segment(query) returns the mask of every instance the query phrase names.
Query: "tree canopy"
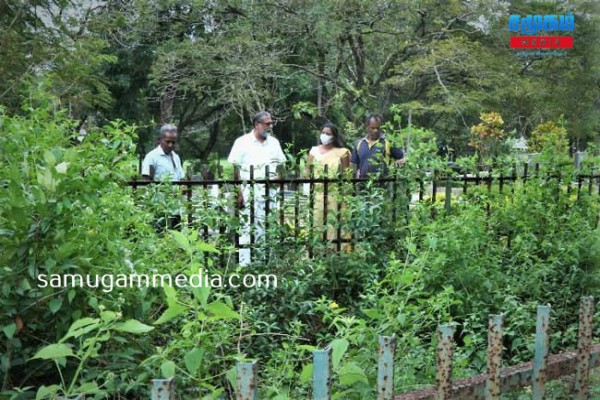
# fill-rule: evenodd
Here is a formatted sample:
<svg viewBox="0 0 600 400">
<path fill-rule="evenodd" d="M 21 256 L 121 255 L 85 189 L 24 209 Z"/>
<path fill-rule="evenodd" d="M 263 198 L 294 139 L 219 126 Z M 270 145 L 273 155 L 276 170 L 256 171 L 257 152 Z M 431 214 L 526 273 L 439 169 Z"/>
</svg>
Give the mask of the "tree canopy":
<svg viewBox="0 0 600 400">
<path fill-rule="evenodd" d="M 179 125 L 183 139 L 180 150 L 189 158 L 206 160 L 211 153 L 225 154 L 236 136 L 249 129 L 249 114 L 262 109 L 272 110 L 278 122 L 274 132 L 286 143 L 291 143 L 297 151 L 315 143 L 317 126 L 328 119 L 345 128 L 347 139 L 353 139 L 364 116 L 373 111 L 388 115 L 393 104 L 402 117 L 402 122 L 436 131 L 438 141 L 443 141 L 462 153 L 469 151 L 468 134 L 483 112 L 498 112 L 504 117 L 506 131 L 528 137 L 539 124 L 561 118 L 566 122 L 571 146 L 579 148 L 598 138 L 600 97 L 599 15 L 597 2 L 513 1 L 447 1 L 427 0 L 319 1 L 171 0 L 53 1 L 19 2 L 10 0 L 2 3 L 0 22 L 4 33 L 0 53 L 0 102 L 16 112 L 32 84 L 37 86 L 42 78 L 74 118 L 121 119 L 138 125 L 143 143 L 149 144 L 158 124 L 171 121 Z M 565 14 L 572 11 L 575 19 L 574 46 L 563 56 L 520 56 L 509 45 L 508 17 L 513 14 Z"/>
</svg>

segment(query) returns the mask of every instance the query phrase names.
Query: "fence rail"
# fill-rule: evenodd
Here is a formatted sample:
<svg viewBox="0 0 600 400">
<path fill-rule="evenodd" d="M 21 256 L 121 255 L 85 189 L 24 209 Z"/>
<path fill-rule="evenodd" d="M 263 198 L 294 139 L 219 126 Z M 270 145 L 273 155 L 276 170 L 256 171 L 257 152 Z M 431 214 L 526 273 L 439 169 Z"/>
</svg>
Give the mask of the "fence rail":
<svg viewBox="0 0 600 400">
<path fill-rule="evenodd" d="M 549 305 L 538 306 L 536 323 L 535 352 L 533 361 L 513 366 L 502 368 L 502 347 L 503 315 L 489 315 L 487 373 L 459 380 L 452 380 L 452 364 L 454 327 L 449 325 L 439 326 L 437 331 L 436 368 L 436 386 L 398 395 L 394 395 L 395 336 L 379 336 L 377 387 L 376 394 L 378 400 L 427 400 L 474 399 L 497 400 L 503 394 L 530 386 L 533 399 L 544 399 L 546 394 L 546 382 L 575 374 L 574 398 L 581 400 L 588 399 L 590 390 L 589 373 L 591 369 L 600 367 L 600 344 L 592 344 L 594 306 L 594 297 L 582 297 L 580 306 L 578 346 L 576 351 L 568 351 L 553 355 L 549 354 L 549 341 L 550 337 L 549 322 L 551 309 Z M 332 398 L 333 376 L 331 354 L 331 347 L 313 351 L 313 369 L 312 398 L 316 400 L 328 400 Z M 258 371 L 258 360 L 248 362 L 240 362 L 237 367 L 237 377 L 236 400 L 258 399 L 259 390 Z M 175 391 L 172 379 L 154 379 L 152 390 L 152 400 L 169 400 L 174 398 Z"/>
<path fill-rule="evenodd" d="M 331 243 L 339 253 L 345 246 L 350 246 L 361 239 L 361 233 L 352 225 L 357 215 L 350 215 L 346 208 L 353 199 L 367 198 L 377 192 L 380 198 L 373 197 L 371 206 L 388 204 L 377 217 L 382 224 L 397 221 L 400 216 L 406 218 L 411 205 L 427 199 L 434 203 L 443 195 L 445 211 L 451 211 L 453 198 L 467 194 L 473 186 L 483 186 L 490 192 L 496 189 L 500 194 L 507 190 L 514 190 L 514 183 L 518 181 L 525 183 L 534 179 L 556 180 L 570 194 L 576 191 L 577 199 L 586 194 L 600 196 L 600 172 L 591 169 L 588 174 L 579 169 L 570 175 L 558 172 L 543 175 L 537 163 L 531 170 L 528 163 L 520 167 L 515 165 L 507 175 L 497 171 L 479 171 L 474 174 L 440 171 L 425 172 L 415 176 L 404 176 L 401 171 L 395 175 L 371 180 L 345 177 L 336 177 L 318 176 L 311 170 L 308 177 L 301 177 L 298 170 L 290 177 L 274 179 L 212 179 L 179 181 L 172 184 L 185 188 L 185 214 L 190 227 L 200 220 L 200 230 L 205 240 L 217 236 L 237 249 L 249 249 L 251 261 L 255 259 L 254 250 L 264 250 L 266 241 L 274 240 L 283 245 L 293 239 L 294 243 L 303 242 L 309 256 L 313 256 L 315 240 L 310 239 L 316 231 L 322 243 Z M 133 181 L 128 183 L 134 190 L 156 184 L 149 181 Z M 246 204 L 241 207 L 236 201 L 238 192 L 245 192 Z M 490 204 L 486 203 L 486 211 L 490 213 Z M 250 177 L 256 175 L 251 168 Z M 267 168 L 264 176 L 270 176 Z"/>
</svg>

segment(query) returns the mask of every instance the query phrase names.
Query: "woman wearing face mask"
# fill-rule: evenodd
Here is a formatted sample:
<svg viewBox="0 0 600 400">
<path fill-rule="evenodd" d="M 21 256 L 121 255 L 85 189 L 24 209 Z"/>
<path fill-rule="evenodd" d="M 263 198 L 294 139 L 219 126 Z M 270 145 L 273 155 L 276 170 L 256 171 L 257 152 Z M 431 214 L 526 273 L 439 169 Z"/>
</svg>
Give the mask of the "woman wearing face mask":
<svg viewBox="0 0 600 400">
<path fill-rule="evenodd" d="M 315 165 L 315 174 L 320 173 L 326 165 L 330 177 L 334 176 L 338 173 L 342 173 L 349 166 L 350 156 L 350 151 L 344 147 L 337 127 L 330 123 L 326 123 L 321 130 L 320 139 L 321 145 L 312 147 L 308 156 L 308 166 Z"/>
<path fill-rule="evenodd" d="M 320 139 L 321 144 L 310 149 L 307 161 L 307 176 L 309 173 L 310 167 L 314 165 L 314 177 L 324 177 L 325 167 L 327 168 L 327 177 L 332 178 L 343 173 L 348 169 L 350 160 L 350 151 L 343 144 L 337 127 L 330 123 L 326 123 L 321 130 Z M 334 241 L 338 240 L 337 233 L 338 222 L 343 220 L 342 216 L 338 217 L 338 213 L 343 213 L 343 207 L 338 207 L 340 198 L 339 185 L 333 181 L 328 184 L 327 205 L 327 237 L 328 241 Z M 315 184 L 315 197 L 314 208 L 315 212 L 314 223 L 315 228 L 322 227 L 325 213 L 324 206 L 325 200 L 324 195 L 323 184 Z M 340 248 L 347 249 L 348 244 L 342 244 Z M 348 236 L 344 234 L 343 237 Z"/>
</svg>

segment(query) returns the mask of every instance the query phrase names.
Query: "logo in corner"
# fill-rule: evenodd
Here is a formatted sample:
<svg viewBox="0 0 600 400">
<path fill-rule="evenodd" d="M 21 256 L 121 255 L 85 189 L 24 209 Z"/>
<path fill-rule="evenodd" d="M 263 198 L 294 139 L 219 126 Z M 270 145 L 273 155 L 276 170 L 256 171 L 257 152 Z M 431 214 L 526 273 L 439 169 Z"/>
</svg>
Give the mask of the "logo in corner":
<svg viewBox="0 0 600 400">
<path fill-rule="evenodd" d="M 573 36 L 562 36 L 558 35 L 546 36 L 542 36 L 536 35 L 540 32 L 554 32 L 559 31 L 570 32 L 574 31 L 574 17 L 572 13 L 564 15 L 529 15 L 522 17 L 519 15 L 510 15 L 508 22 L 508 27 L 511 32 L 521 32 L 526 36 L 512 36 L 510 39 L 510 48 L 521 49 L 569 49 L 573 47 Z"/>
</svg>

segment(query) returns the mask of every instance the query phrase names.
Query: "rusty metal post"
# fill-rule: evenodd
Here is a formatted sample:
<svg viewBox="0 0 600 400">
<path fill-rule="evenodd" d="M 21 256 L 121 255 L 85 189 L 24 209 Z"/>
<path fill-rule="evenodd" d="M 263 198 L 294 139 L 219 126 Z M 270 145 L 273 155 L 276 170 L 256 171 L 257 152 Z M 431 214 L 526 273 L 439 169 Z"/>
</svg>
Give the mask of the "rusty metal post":
<svg viewBox="0 0 600 400">
<path fill-rule="evenodd" d="M 175 381 L 171 378 L 169 379 L 153 379 L 152 382 L 153 383 L 151 397 L 152 400 L 175 400 Z"/>
<path fill-rule="evenodd" d="M 593 327 L 592 322 L 594 311 L 594 297 L 590 296 L 581 298 L 579 321 L 579 332 L 577 354 L 576 385 L 577 400 L 586 400 L 589 396 L 588 392 L 589 388 L 589 370 L 592 335 Z"/>
<path fill-rule="evenodd" d="M 236 400 L 258 400 L 258 390 L 257 385 L 258 379 L 257 375 L 258 371 L 257 360 L 250 362 L 239 362 L 237 365 L 237 387 Z"/>
<path fill-rule="evenodd" d="M 435 400 L 443 400 L 450 399 L 452 388 L 452 380 L 451 382 L 452 368 L 453 344 L 454 327 L 449 325 L 438 326 L 437 335 L 438 341 L 436 355 L 436 393 Z"/>
<path fill-rule="evenodd" d="M 485 400 L 499 400 L 501 393 L 500 384 L 502 361 L 502 347 L 503 325 L 503 315 L 489 315 L 488 346 L 487 373 L 485 396 Z"/>
<path fill-rule="evenodd" d="M 394 335 L 390 337 L 380 336 L 379 337 L 378 372 L 377 383 L 377 400 L 390 400 L 393 398 L 394 386 L 394 358 L 396 346 L 396 336 Z"/>
<path fill-rule="evenodd" d="M 317 350 L 313 351 L 313 400 L 331 400 L 332 373 L 332 356 L 331 358 L 332 351 L 329 346 L 322 350 Z"/>
<path fill-rule="evenodd" d="M 545 391 L 547 364 L 549 352 L 549 334 L 550 312 L 550 305 L 546 306 L 538 306 L 537 311 L 536 336 L 535 343 L 535 350 L 532 383 L 532 390 L 533 400 L 541 400 L 545 398 Z"/>
</svg>

